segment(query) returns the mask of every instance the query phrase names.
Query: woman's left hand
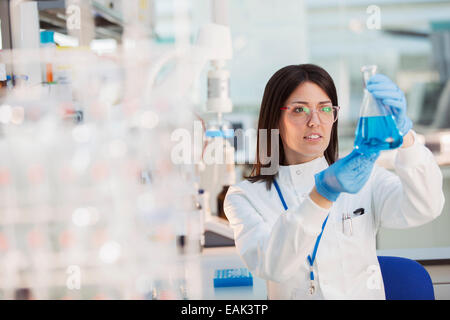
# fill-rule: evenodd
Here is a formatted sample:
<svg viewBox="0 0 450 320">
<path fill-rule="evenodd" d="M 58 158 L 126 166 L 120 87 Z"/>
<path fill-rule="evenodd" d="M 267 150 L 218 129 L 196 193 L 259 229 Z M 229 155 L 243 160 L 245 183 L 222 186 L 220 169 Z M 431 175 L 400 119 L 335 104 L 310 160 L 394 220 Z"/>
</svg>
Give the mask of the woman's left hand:
<svg viewBox="0 0 450 320">
<path fill-rule="evenodd" d="M 396 123 L 401 135 L 405 136 L 412 127 L 412 122 L 407 115 L 407 102 L 404 94 L 393 81 L 386 76 L 381 74 L 376 74 L 368 80 L 366 88 L 376 99 L 381 101 L 385 106 L 389 107 L 395 119 Z"/>
</svg>

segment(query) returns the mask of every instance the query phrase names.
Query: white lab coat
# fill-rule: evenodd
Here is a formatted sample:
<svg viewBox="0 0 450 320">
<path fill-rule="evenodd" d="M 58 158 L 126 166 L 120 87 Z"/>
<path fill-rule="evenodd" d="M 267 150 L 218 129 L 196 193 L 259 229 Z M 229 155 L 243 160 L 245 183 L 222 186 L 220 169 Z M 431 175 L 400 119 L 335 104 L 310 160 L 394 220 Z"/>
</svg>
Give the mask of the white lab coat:
<svg viewBox="0 0 450 320">
<path fill-rule="evenodd" d="M 314 185 L 314 175 L 328 167 L 326 159 L 321 157 L 306 163 L 280 167 L 276 178 L 288 207 L 286 212 L 274 186 L 267 192 L 265 181 L 253 183 L 246 180 L 230 187 L 225 199 L 224 210 L 233 230 L 238 253 L 253 274 L 267 280 L 268 299 L 385 299 L 384 288 L 376 252 L 376 234 L 380 227 L 395 228 L 399 229 L 422 225 L 436 218 L 442 211 L 445 202 L 442 187 L 442 174 L 430 150 L 416 140 L 409 148 L 398 149 L 394 166 L 397 175 L 375 164 L 369 180 L 357 194 L 342 193 L 330 210 L 321 208 L 310 199 L 309 194 Z M 309 283 L 309 267 L 307 256 L 312 253 L 316 238 L 320 234 L 323 222 L 328 213 L 329 215 L 318 249 L 314 266 L 314 273 L 316 281 L 316 292 L 312 295 L 308 294 Z M 350 213 L 359 208 L 365 208 L 365 214 L 352 218 L 352 235 L 344 234 L 342 228 L 342 213 Z"/>
</svg>

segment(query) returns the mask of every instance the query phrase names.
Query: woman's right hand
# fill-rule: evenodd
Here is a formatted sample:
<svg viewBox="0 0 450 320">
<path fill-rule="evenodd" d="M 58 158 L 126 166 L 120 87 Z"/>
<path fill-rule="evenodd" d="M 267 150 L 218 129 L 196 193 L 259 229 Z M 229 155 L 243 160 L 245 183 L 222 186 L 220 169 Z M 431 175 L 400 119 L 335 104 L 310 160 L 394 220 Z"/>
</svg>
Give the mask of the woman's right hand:
<svg viewBox="0 0 450 320">
<path fill-rule="evenodd" d="M 342 192 L 352 193 L 353 194 L 359 192 L 365 184 L 369 178 L 375 162 L 380 154 L 379 152 L 367 154 L 362 154 L 355 148 L 349 155 L 337 161 L 326 169 L 315 175 L 315 185 L 318 193 L 327 199 L 334 202 Z"/>
</svg>

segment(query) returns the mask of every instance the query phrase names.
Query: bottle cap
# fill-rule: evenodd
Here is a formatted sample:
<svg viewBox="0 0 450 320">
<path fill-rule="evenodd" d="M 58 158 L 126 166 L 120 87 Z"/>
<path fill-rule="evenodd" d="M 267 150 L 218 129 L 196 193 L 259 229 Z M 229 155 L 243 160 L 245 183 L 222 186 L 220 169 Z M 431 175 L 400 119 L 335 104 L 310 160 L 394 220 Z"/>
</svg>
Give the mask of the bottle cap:
<svg viewBox="0 0 450 320">
<path fill-rule="evenodd" d="M 42 44 L 49 43 L 54 43 L 54 31 L 41 31 L 40 34 L 40 41 Z"/>
</svg>

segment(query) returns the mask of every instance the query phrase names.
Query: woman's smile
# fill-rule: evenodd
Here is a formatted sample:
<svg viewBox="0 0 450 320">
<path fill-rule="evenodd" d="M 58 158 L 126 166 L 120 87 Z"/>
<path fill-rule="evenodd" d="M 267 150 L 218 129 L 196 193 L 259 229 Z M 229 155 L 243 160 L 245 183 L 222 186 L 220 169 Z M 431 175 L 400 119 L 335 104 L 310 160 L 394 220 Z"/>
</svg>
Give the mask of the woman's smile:
<svg viewBox="0 0 450 320">
<path fill-rule="evenodd" d="M 315 143 L 320 142 L 322 140 L 323 136 L 317 133 L 313 133 L 303 137 L 303 139 L 308 142 Z"/>
</svg>

